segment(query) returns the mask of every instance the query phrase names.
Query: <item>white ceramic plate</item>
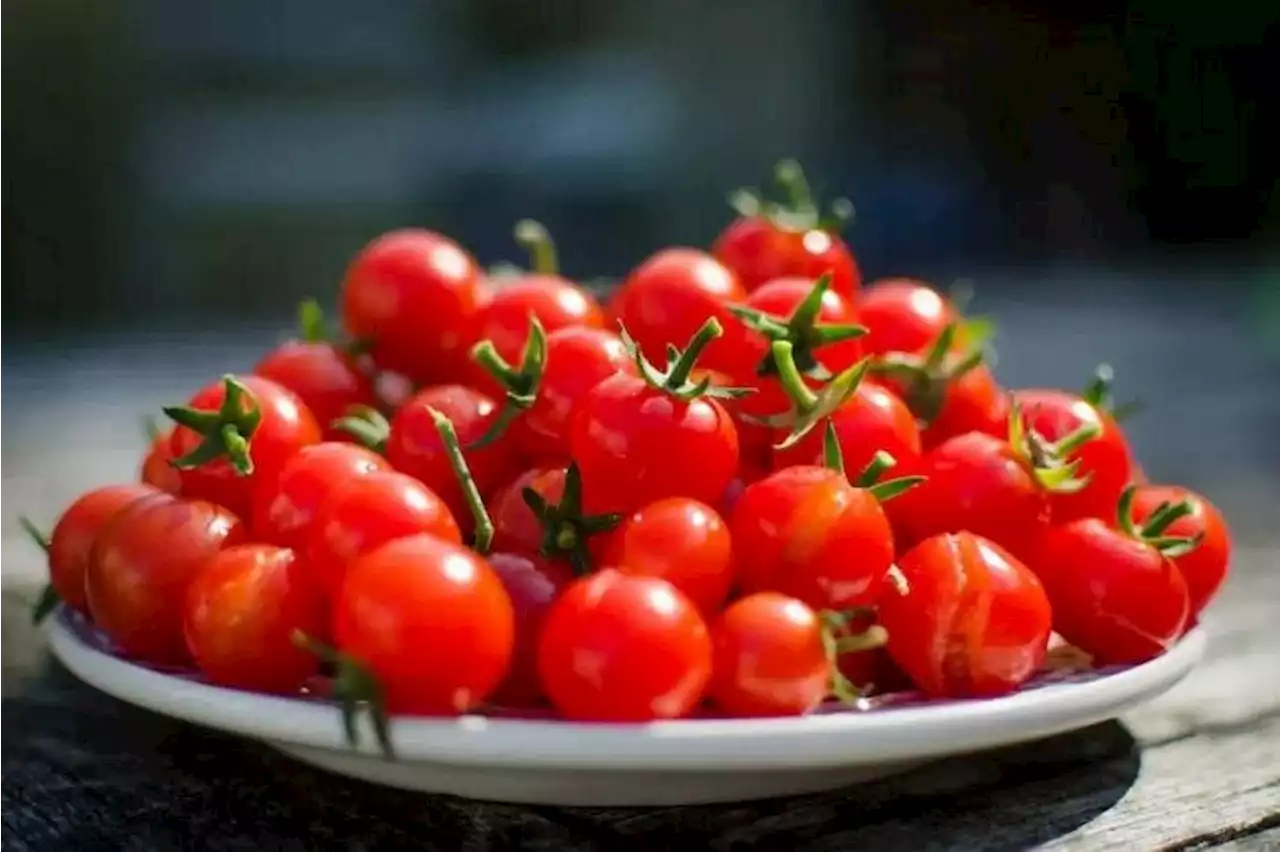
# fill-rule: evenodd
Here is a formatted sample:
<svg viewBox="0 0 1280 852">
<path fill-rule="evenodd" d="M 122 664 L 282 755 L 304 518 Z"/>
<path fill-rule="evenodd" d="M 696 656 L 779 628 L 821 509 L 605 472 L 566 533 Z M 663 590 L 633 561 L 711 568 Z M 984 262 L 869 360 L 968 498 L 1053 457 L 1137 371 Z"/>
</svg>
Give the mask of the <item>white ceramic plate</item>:
<svg viewBox="0 0 1280 852">
<path fill-rule="evenodd" d="M 392 721 L 390 735 L 398 755 L 394 762 L 381 757 L 366 721 L 359 750 L 347 746 L 336 705 L 316 699 L 269 696 L 213 687 L 189 676 L 157 671 L 114 656 L 99 633 L 62 607 L 47 627 L 53 653 L 78 677 L 116 698 L 180 719 L 264 741 L 295 758 L 336 773 L 396 787 L 489 800 L 555 805 L 648 806 L 734 801 L 815 792 L 888 775 L 937 758 L 1016 743 L 1084 727 L 1110 718 L 1169 689 L 1190 671 L 1203 655 L 1206 635 L 1198 627 L 1162 657 L 1132 669 L 1044 676 L 1015 694 L 995 699 L 923 703 L 901 695 L 868 709 L 825 712 L 797 719 L 741 720 L 700 719 L 637 725 L 589 725 L 550 721 L 465 717 L 454 720 L 411 718 Z"/>
</svg>

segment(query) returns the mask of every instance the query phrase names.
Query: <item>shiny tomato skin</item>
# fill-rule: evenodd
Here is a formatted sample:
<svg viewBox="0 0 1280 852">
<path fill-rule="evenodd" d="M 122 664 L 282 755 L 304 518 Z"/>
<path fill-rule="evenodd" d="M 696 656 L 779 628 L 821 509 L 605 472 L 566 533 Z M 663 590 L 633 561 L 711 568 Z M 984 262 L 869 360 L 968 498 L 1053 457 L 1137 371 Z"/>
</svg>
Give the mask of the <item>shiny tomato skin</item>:
<svg viewBox="0 0 1280 852">
<path fill-rule="evenodd" d="M 712 617 L 719 611 L 728 595 L 734 579 L 732 539 L 723 518 L 710 506 L 690 498 L 672 497 L 655 501 L 633 512 L 608 538 L 603 563 L 625 574 L 659 577 L 668 581 L 692 601 L 706 617 Z"/>
<path fill-rule="evenodd" d="M 541 496 L 551 505 L 558 504 L 563 495 L 566 470 L 562 468 L 534 468 L 522 473 L 507 485 L 495 491 L 488 503 L 489 514 L 494 527 L 492 549 L 496 552 L 503 551 L 519 554 L 536 554 L 540 549 L 544 534 L 542 522 L 524 500 L 523 489 L 530 488 Z"/>
<path fill-rule="evenodd" d="M 205 500 L 225 506 L 240 518 L 250 517 L 253 491 L 260 483 L 270 481 L 298 449 L 321 441 L 321 430 L 311 413 L 293 392 L 268 379 L 253 374 L 236 378 L 248 391 L 261 414 L 261 420 L 249 440 L 249 452 L 255 469 L 248 475 L 239 474 L 228 459 L 220 458 L 194 468 L 179 470 L 182 496 L 195 500 Z M 225 392 L 224 382 L 218 381 L 201 388 L 187 403 L 188 407 L 202 411 L 217 411 L 222 404 Z M 203 437 L 187 427 L 177 426 L 171 434 L 170 451 L 175 458 L 187 455 L 202 443 Z"/>
<path fill-rule="evenodd" d="M 1053 494 L 1049 497 L 1054 523 L 1063 523 L 1083 517 L 1112 518 L 1121 493 L 1132 479 L 1133 467 L 1132 454 L 1122 430 L 1110 414 L 1093 406 L 1074 394 L 1056 390 L 1029 389 L 1015 391 L 1013 397 L 1020 406 L 1026 427 L 1050 442 L 1058 441 L 1086 425 L 1096 426 L 1100 430 L 1098 435 L 1067 456 L 1068 461 L 1080 461 L 1079 476 L 1089 478 L 1088 485 L 1074 493 Z"/>
<path fill-rule="evenodd" d="M 923 692 L 934 697 L 981 697 L 1009 692 L 1034 675 L 1044 660 L 1051 627 L 1050 601 L 1036 575 L 1004 548 L 973 533 L 963 532 L 930 537 L 903 555 L 897 562 L 905 583 L 891 586 L 879 603 L 879 622 L 888 632 L 887 652 Z"/>
<path fill-rule="evenodd" d="M 304 545 L 310 534 L 310 528 L 321 508 L 335 490 L 343 487 L 351 480 L 372 472 L 389 470 L 390 466 L 384 459 L 371 451 L 352 444 L 329 441 L 302 448 L 285 465 L 273 480 L 261 483 L 254 493 L 250 526 L 256 540 L 282 547 L 296 548 Z"/>
<path fill-rule="evenodd" d="M 152 439 L 139 470 L 139 481 L 162 491 L 176 496 L 181 494 L 182 481 L 178 471 L 171 463 L 173 458 L 171 441 L 173 429 L 169 429 Z"/>
<path fill-rule="evenodd" d="M 897 464 L 889 476 L 903 476 L 913 472 L 919 464 L 922 450 L 920 432 L 915 418 L 902 400 L 885 387 L 872 382 L 863 381 L 845 404 L 832 414 L 830 419 L 842 451 L 846 470 L 855 476 L 870 463 L 879 450 L 892 454 Z M 814 428 L 793 446 L 784 450 L 774 448 L 772 455 L 772 466 L 775 471 L 791 466 L 820 464 L 823 456 L 823 428 Z M 780 441 L 789 431 L 784 429 L 775 432 L 775 441 Z"/>
<path fill-rule="evenodd" d="M 572 412 L 578 400 L 603 381 L 618 373 L 636 375 L 636 366 L 617 333 L 597 328 L 565 328 L 547 335 L 547 360 L 536 400 L 519 421 L 518 440 L 524 457 L 548 464 L 567 464 L 569 457 L 568 439 Z"/>
<path fill-rule="evenodd" d="M 356 559 L 390 541 L 420 534 L 428 534 L 459 545 L 463 538 L 454 516 L 440 497 L 418 480 L 403 473 L 379 470 L 367 473 L 348 482 L 331 493 L 321 506 L 311 525 L 305 546 L 306 562 L 319 579 L 320 586 L 332 597 L 336 597 L 349 567 Z"/>
<path fill-rule="evenodd" d="M 869 354 L 879 355 L 894 352 L 914 354 L 924 352 L 934 343 L 947 325 L 959 321 L 961 317 L 949 300 L 925 283 L 909 279 L 896 278 L 874 282 L 862 292 L 858 303 L 859 321 L 869 332 L 862 340 L 864 348 Z"/>
<path fill-rule="evenodd" d="M 334 421 L 343 416 L 353 406 L 375 406 L 376 398 L 373 382 L 359 367 L 354 358 L 328 342 L 292 340 L 282 344 L 265 356 L 253 369 L 254 374 L 271 380 L 293 392 L 311 412 L 328 440 L 343 440 L 347 435 L 333 427 Z"/>
<path fill-rule="evenodd" d="M 319 669 L 317 657 L 294 644 L 294 630 L 316 639 L 326 638 L 330 627 L 327 605 L 314 576 L 291 549 L 262 544 L 243 544 L 225 549 L 213 556 L 192 582 L 185 599 L 184 636 L 188 651 L 207 680 L 218 685 L 247 690 L 280 693 L 294 692 Z"/>
<path fill-rule="evenodd" d="M 633 376 L 619 373 L 596 386 L 578 403 L 570 429 L 570 452 L 580 468 L 585 501 L 591 512 L 627 512 L 666 497 L 683 496 L 714 505 L 737 472 L 739 460 L 738 437 L 731 417 L 716 400 L 703 396 L 685 403 Z"/>
<path fill-rule="evenodd" d="M 491 397 L 463 385 L 440 385 L 423 389 L 403 404 L 392 418 L 386 446 L 386 457 L 393 467 L 420 480 L 445 501 L 465 534 L 470 533 L 474 524 L 463 493 L 431 414 L 433 408 L 452 422 L 472 476 L 482 494 L 487 494 L 514 474 L 520 465 L 517 450 L 511 441 L 501 440 L 482 448 L 468 448 L 485 434 L 498 414 L 498 406 Z"/>
<path fill-rule="evenodd" d="M 88 612 L 85 587 L 86 575 L 96 544 L 113 521 L 134 503 L 162 494 L 157 488 L 144 483 L 127 483 L 96 488 L 81 495 L 63 512 L 50 533 L 47 553 L 51 584 L 64 604 L 82 613 Z"/>
<path fill-rule="evenodd" d="M 574 575 L 567 564 L 532 554 L 520 554 L 494 551 L 487 559 L 511 598 L 515 621 L 515 639 L 512 657 L 507 675 L 490 699 L 494 705 L 511 708 L 524 708 L 539 705 L 544 699 L 537 669 L 538 644 L 547 613 L 559 594 L 574 581 Z"/>
<path fill-rule="evenodd" d="M 564 719 L 575 721 L 614 722 L 642 722 L 687 716 L 700 702 L 712 671 L 712 649 L 708 628 L 692 602 L 667 581 L 655 577 L 630 575 L 607 569 L 577 581 L 562 592 L 545 618 L 538 653 L 538 671 L 545 694 Z"/>
<path fill-rule="evenodd" d="M 981 364 L 949 382 L 945 390 L 942 405 L 937 414 L 922 431 L 922 443 L 926 451 L 956 436 L 975 431 L 998 437 L 1008 435 L 1009 399 L 1007 394 L 996 382 L 990 369 Z"/>
<path fill-rule="evenodd" d="M 1186 582 L 1177 567 L 1154 547 L 1120 532 L 1100 518 L 1084 518 L 1053 528 L 1044 535 L 1034 565 L 1053 606 L 1054 629 L 1069 643 L 1090 654 L 1099 665 L 1141 663 L 1160 655 L 1182 635 L 1192 611 Z"/>
<path fill-rule="evenodd" d="M 420 384 L 437 384 L 456 381 L 466 373 L 470 348 L 476 339 L 478 313 L 489 297 L 477 262 L 453 240 L 427 230 L 407 228 L 388 232 L 373 240 L 358 254 L 348 269 L 342 286 L 341 307 L 344 327 L 355 339 L 372 341 L 371 355 L 379 367 L 400 373 Z"/>
<path fill-rule="evenodd" d="M 1135 492 L 1132 504 L 1133 519 L 1140 528 L 1163 503 L 1175 504 L 1186 500 L 1192 508 L 1191 514 L 1173 521 L 1161 535 L 1176 537 L 1191 537 L 1202 535 L 1201 543 L 1191 552 L 1169 558 L 1183 575 L 1189 592 L 1192 616 L 1198 615 L 1217 593 L 1227 576 L 1231 549 L 1231 538 L 1225 519 L 1219 510 L 1203 496 L 1183 487 L 1156 485 L 1141 485 Z"/>
<path fill-rule="evenodd" d="M 583 328 L 604 329 L 605 321 L 603 310 L 594 296 L 570 281 L 560 276 L 531 274 L 503 284 L 494 291 L 492 298 L 480 313 L 478 339 L 491 341 L 500 356 L 510 364 L 518 364 L 528 337 L 531 317 L 537 317 L 548 335 L 567 328 Z"/>
<path fill-rule="evenodd" d="M 499 577 L 482 556 L 454 543 L 427 534 L 393 540 L 357 559 L 349 568 L 334 606 L 334 638 L 338 648 L 368 668 L 384 690 L 387 711 L 392 714 L 457 715 L 472 709 L 488 698 L 506 676 L 514 648 L 515 624 L 512 602 Z"/>
<path fill-rule="evenodd" d="M 743 302 L 743 306 L 786 321 L 813 289 L 816 280 L 808 278 L 785 277 L 769 281 L 751 292 Z M 860 337 L 820 347 L 814 350 L 815 359 L 833 375 L 852 366 L 860 360 L 864 352 Z M 816 325 L 858 325 L 858 312 L 849 300 L 831 288 L 824 293 L 816 321 Z M 769 352 L 769 341 L 762 335 L 748 329 L 743 337 L 742 351 L 737 354 L 735 368 L 737 377 L 752 376 Z"/>
<path fill-rule="evenodd" d="M 666 248 L 654 254 L 633 271 L 616 292 L 610 304 L 613 315 L 620 321 L 648 359 L 658 365 L 666 363 L 668 345 L 684 348 L 709 317 L 715 317 L 724 329 L 724 335 L 707 346 L 699 363 L 706 368 L 731 372 L 746 331 L 729 310 L 729 305 L 740 302 L 747 295 L 732 272 L 706 252 L 690 248 Z"/>
<path fill-rule="evenodd" d="M 829 692 L 832 672 L 823 641 L 823 624 L 815 611 L 799 600 L 772 591 L 747 595 L 729 605 L 712 628 L 714 668 L 708 695 L 716 707 L 727 715 L 738 717 L 770 717 L 803 715 L 818 707 Z"/>
<path fill-rule="evenodd" d="M 813 280 L 826 273 L 832 274 L 832 290 L 848 299 L 856 299 L 861 283 L 861 273 L 849 248 L 839 236 L 822 229 L 793 230 L 781 227 L 763 217 L 752 216 L 740 218 L 730 223 L 717 239 L 712 252 L 725 266 L 734 271 L 747 291 L 752 291 L 777 278 L 798 277 Z"/>
<path fill-rule="evenodd" d="M 794 466 L 779 471 L 747 487 L 734 509 L 730 525 L 736 556 L 737 582 L 744 593 L 775 591 L 796 598 L 816 609 L 843 609 L 872 605 L 882 592 L 885 577 L 894 561 L 893 531 L 879 503 L 869 491 L 851 486 L 841 472 L 814 466 Z"/>
<path fill-rule="evenodd" d="M 187 593 L 192 583 L 219 551 L 243 542 L 247 533 L 238 518 L 221 506 L 209 502 L 182 499 L 163 494 L 138 500 L 120 513 L 100 537 L 87 567 L 85 587 L 89 611 L 95 622 L 128 656 L 157 665 L 182 665 L 190 660 L 183 633 L 183 615 Z"/>
</svg>

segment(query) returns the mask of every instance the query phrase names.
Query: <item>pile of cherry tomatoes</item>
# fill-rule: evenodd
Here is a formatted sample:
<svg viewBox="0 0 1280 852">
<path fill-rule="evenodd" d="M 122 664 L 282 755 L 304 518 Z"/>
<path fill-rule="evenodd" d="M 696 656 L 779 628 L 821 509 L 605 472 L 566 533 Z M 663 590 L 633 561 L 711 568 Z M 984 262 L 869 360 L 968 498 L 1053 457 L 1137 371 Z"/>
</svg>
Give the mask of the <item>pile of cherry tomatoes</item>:
<svg viewBox="0 0 1280 852">
<path fill-rule="evenodd" d="M 1105 370 L 1083 392 L 1000 387 L 986 362 L 989 328 L 928 284 L 899 278 L 863 285 L 853 256 L 791 162 L 780 166 L 781 202 L 740 193 L 740 214 L 710 248 L 661 248 L 603 298 L 559 274 L 553 243 L 537 223 L 520 222 L 515 236 L 531 250 L 532 271 L 485 272 L 464 248 L 441 234 L 410 228 L 378 236 L 353 259 L 340 289 L 341 334 L 329 334 L 315 304 L 304 305 L 302 334 L 268 352 L 252 370 L 217 379 L 165 412 L 174 425 L 154 438 L 137 481 L 91 490 L 68 507 L 46 540 L 52 584 L 40 614 L 57 601 L 91 620 L 126 658 L 167 669 L 196 670 L 212 684 L 261 692 L 330 694 L 350 713 L 448 715 L 476 712 L 541 713 L 577 721 L 630 722 L 697 716 L 787 716 L 884 690 L 914 689 L 934 698 L 1008 693 L 1042 669 L 1052 632 L 1102 665 L 1139 663 L 1160 654 L 1186 632 L 1226 577 L 1229 545 L 1223 518 L 1205 498 L 1179 487 L 1146 483 L 1113 411 Z"/>
</svg>

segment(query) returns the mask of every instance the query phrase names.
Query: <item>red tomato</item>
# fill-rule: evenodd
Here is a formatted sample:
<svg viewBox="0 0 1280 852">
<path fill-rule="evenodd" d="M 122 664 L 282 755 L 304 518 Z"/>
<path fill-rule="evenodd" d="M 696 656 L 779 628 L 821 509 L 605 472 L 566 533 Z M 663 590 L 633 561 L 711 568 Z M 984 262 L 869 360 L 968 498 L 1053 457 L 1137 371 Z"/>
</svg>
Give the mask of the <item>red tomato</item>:
<svg viewBox="0 0 1280 852">
<path fill-rule="evenodd" d="M 566 471 L 562 468 L 535 468 L 522 473 L 508 485 L 496 491 L 489 503 L 489 514 L 494 527 L 493 552 L 510 552 L 518 554 L 537 554 L 542 545 L 546 532 L 542 521 L 524 499 L 524 489 L 531 488 L 550 504 L 557 504 L 563 497 Z"/>
<path fill-rule="evenodd" d="M 173 458 L 171 440 L 173 429 L 153 436 L 139 472 L 139 478 L 141 482 L 167 493 L 177 495 L 181 494 L 181 477 L 178 471 L 171 463 Z"/>
<path fill-rule="evenodd" d="M 1143 486 L 1136 488 L 1132 503 L 1133 521 L 1140 527 L 1148 523 L 1157 510 L 1167 503 L 1173 505 L 1186 501 L 1190 513 L 1174 520 L 1161 531 L 1160 535 L 1187 538 L 1202 536 L 1199 545 L 1185 554 L 1172 556 L 1171 560 L 1184 577 L 1189 592 L 1192 616 L 1197 615 L 1219 590 L 1227 575 L 1231 548 L 1230 535 L 1224 518 L 1217 508 L 1204 497 L 1185 488 L 1174 486 Z"/>
<path fill-rule="evenodd" d="M 246 534 L 240 521 L 225 508 L 206 501 L 192 501 L 161 495 L 134 502 L 102 532 L 87 568 L 85 585 L 88 607 L 94 620 L 126 654 L 145 662 L 163 665 L 184 663 L 190 659 L 183 635 L 183 613 L 189 586 L 217 553 L 244 540 Z"/>
<path fill-rule="evenodd" d="M 667 581 L 655 577 L 628 575 L 608 569 L 584 578 L 565 589 L 545 617 L 538 653 L 538 670 L 545 694 L 563 717 L 574 721 L 641 722 L 686 716 L 698 705 L 712 672 L 712 649 L 708 630 L 695 605 Z"/>
<path fill-rule="evenodd" d="M 469 348 L 476 339 L 476 318 L 487 297 L 479 266 L 458 244 L 439 234 L 419 229 L 402 229 L 386 233 L 369 243 L 353 261 L 343 282 L 342 311 L 345 329 L 356 339 L 372 341 L 371 355 L 379 367 L 401 373 L 421 384 L 435 384 L 458 380 L 467 370 Z"/>
<path fill-rule="evenodd" d="M 849 248 L 838 235 L 817 227 L 793 229 L 762 216 L 741 217 L 726 227 L 714 244 L 713 253 L 717 259 L 736 274 L 746 290 L 751 291 L 774 279 L 794 276 L 811 279 L 827 273 L 832 275 L 834 291 L 847 298 L 855 298 L 861 283 L 861 274 Z"/>
<path fill-rule="evenodd" d="M 335 440 L 346 437 L 331 425 L 354 405 L 374 406 L 376 399 L 373 383 L 360 369 L 353 358 L 332 343 L 322 341 L 292 340 L 280 345 L 265 356 L 253 369 L 254 374 L 268 379 L 293 392 L 313 415 L 327 438 Z"/>
<path fill-rule="evenodd" d="M 824 326 L 846 326 L 859 325 L 858 312 L 849 300 L 828 287 L 822 294 L 820 305 L 814 324 L 810 328 L 799 333 L 800 340 L 794 340 L 797 362 L 811 358 L 833 375 L 855 365 L 864 356 L 861 338 L 856 337 L 824 345 L 816 335 Z M 807 278 L 786 277 L 769 281 L 751 292 L 744 301 L 743 307 L 783 321 L 789 320 L 815 288 L 815 280 Z M 736 376 L 744 378 L 753 375 L 770 353 L 770 340 L 758 332 L 749 330 L 742 338 L 741 351 L 737 355 Z M 801 371 L 809 365 L 801 363 Z"/>
<path fill-rule="evenodd" d="M 307 541 L 314 520 L 321 507 L 334 491 L 352 480 L 374 471 L 389 470 L 390 466 L 383 458 L 368 450 L 352 444 L 332 442 L 325 442 L 300 449 L 285 465 L 273 480 L 261 483 L 254 493 L 251 528 L 256 539 L 283 547 L 297 548 Z"/>
<path fill-rule="evenodd" d="M 744 597 L 729 606 L 712 629 L 714 649 L 714 669 L 709 691 L 710 698 L 719 709 L 732 716 L 753 717 L 803 715 L 819 706 L 830 691 L 831 663 L 824 645 L 824 625 L 816 612 L 801 601 L 777 593 L 765 592 Z"/>
<path fill-rule="evenodd" d="M 858 302 L 859 322 L 869 331 L 861 343 L 869 354 L 881 355 L 892 352 L 917 353 L 927 350 L 947 326 L 960 321 L 961 317 L 949 300 L 924 283 L 908 279 L 887 279 L 874 283 L 863 291 Z"/>
<path fill-rule="evenodd" d="M 1080 491 L 1050 495 L 1050 502 L 1054 523 L 1062 523 L 1084 517 L 1113 517 L 1118 498 L 1132 478 L 1132 455 L 1122 431 L 1111 415 L 1091 405 L 1075 394 L 1054 390 L 1019 390 L 1013 394 L 1021 408 L 1027 428 L 1051 443 L 1068 437 L 1083 427 L 1097 428 L 1097 435 L 1066 455 L 1067 461 L 1078 461 L 1080 478 L 1088 477 L 1088 483 Z"/>
<path fill-rule="evenodd" d="M 518 466 L 516 448 L 510 441 L 500 440 L 481 448 L 467 446 L 486 434 L 499 411 L 492 398 L 462 385 L 441 385 L 425 388 L 401 406 L 391 421 L 385 456 L 395 468 L 420 480 L 445 501 L 465 534 L 469 534 L 473 526 L 471 514 L 439 433 L 431 416 L 432 408 L 452 421 L 472 476 L 482 494 L 487 494 L 514 474 Z"/>
<path fill-rule="evenodd" d="M 393 471 L 372 471 L 353 479 L 336 490 L 322 504 L 311 525 L 305 549 L 309 566 L 320 579 L 322 587 L 332 596 L 336 596 L 350 565 L 354 560 L 392 540 L 422 534 L 429 534 L 446 541 L 461 544 L 462 536 L 454 515 L 435 493 L 415 478 Z"/>
<path fill-rule="evenodd" d="M 895 556 L 892 529 L 878 501 L 870 491 L 852 486 L 841 472 L 817 466 L 794 466 L 779 471 L 747 487 L 736 506 L 731 521 L 739 586 L 746 592 L 776 591 L 794 597 L 814 608 L 840 610 L 873 604 L 883 589 L 883 583 Z"/>
<path fill-rule="evenodd" d="M 153 486 L 141 483 L 128 483 L 97 488 L 81 495 L 64 511 L 49 536 L 47 551 L 51 585 L 61 600 L 70 607 L 81 612 L 88 612 L 85 588 L 86 574 L 96 543 L 115 518 L 136 502 L 162 493 Z"/>
<path fill-rule="evenodd" d="M 200 389 L 183 409 L 169 408 L 165 412 L 180 423 L 173 431 L 170 442 L 171 453 L 178 462 L 209 442 L 220 452 L 210 461 L 188 468 L 179 467 L 182 495 L 191 499 L 206 500 L 225 506 L 239 517 L 249 517 L 253 490 L 261 483 L 270 481 L 298 450 L 321 440 L 321 431 L 314 418 L 295 394 L 268 379 L 251 375 L 235 378 L 229 377 Z M 233 410 L 226 410 L 227 389 L 231 388 Z M 260 419 L 254 424 L 254 410 Z"/>
<path fill-rule="evenodd" d="M 480 313 L 478 339 L 491 341 L 499 355 L 510 364 L 518 363 L 528 337 L 530 318 L 535 316 L 549 335 L 559 330 L 578 327 L 600 329 L 604 328 L 604 317 L 601 307 L 593 296 L 566 279 L 551 275 L 529 275 L 507 284 L 496 290 L 490 302 Z"/>
<path fill-rule="evenodd" d="M 234 688 L 270 692 L 294 692 L 319 669 L 316 657 L 293 644 L 294 630 L 313 636 L 328 635 L 328 611 L 314 576 L 290 549 L 260 544 L 245 544 L 225 549 L 213 556 L 191 584 L 185 600 L 184 632 L 186 645 L 200 670 L 213 683 Z"/>
<path fill-rule="evenodd" d="M 656 501 L 637 510 L 609 537 L 603 563 L 627 574 L 659 577 L 668 581 L 691 600 L 706 617 L 714 616 L 723 605 L 734 579 L 732 540 L 725 522 L 713 508 L 698 501 L 679 496 Z"/>
<path fill-rule="evenodd" d="M 928 538 L 902 556 L 898 563 L 904 583 L 892 584 L 879 603 L 879 622 L 888 632 L 888 653 L 923 692 L 936 697 L 976 697 L 1010 692 L 1033 675 L 1044 661 L 1051 625 L 1050 602 L 1035 574 L 1000 546 L 973 533 L 961 532 Z"/>
<path fill-rule="evenodd" d="M 900 398 L 882 386 L 866 381 L 860 383 L 851 397 L 829 417 L 835 430 L 847 470 L 853 472 L 862 471 L 880 450 L 891 454 L 897 463 L 894 472 L 899 475 L 914 472 L 920 461 L 921 451 L 920 433 L 914 417 Z M 775 471 L 798 465 L 819 464 L 823 454 L 823 429 L 813 429 L 790 448 L 773 450 L 773 467 Z M 776 432 L 776 438 L 785 437 L 789 430 L 781 429 Z"/>
<path fill-rule="evenodd" d="M 1034 566 L 1052 602 L 1054 629 L 1068 642 L 1092 656 L 1097 664 L 1140 663 L 1160 655 L 1181 636 L 1192 611 L 1187 586 L 1180 570 L 1153 545 L 1113 528 L 1100 518 L 1084 518 L 1050 529 L 1044 536 Z"/>
<path fill-rule="evenodd" d="M 573 582 L 574 577 L 567 564 L 535 555 L 494 552 L 488 558 L 491 566 L 501 581 L 512 601 L 515 621 L 515 640 L 512 658 L 507 676 L 492 697 L 492 702 L 500 706 L 518 708 L 536 705 L 543 697 L 537 670 L 538 643 L 547 612 L 562 590 Z"/>
<path fill-rule="evenodd" d="M 505 677 L 512 656 L 515 622 L 511 599 L 487 560 L 472 551 L 429 534 L 394 540 L 359 558 L 351 565 L 335 604 L 334 637 L 339 650 L 366 666 L 382 688 L 387 712 L 395 714 L 456 715 L 472 709 L 488 698 Z"/>
<path fill-rule="evenodd" d="M 725 330 L 725 335 L 710 344 L 701 363 L 703 367 L 727 372 L 732 370 L 746 330 L 730 312 L 729 305 L 741 301 L 747 295 L 732 272 L 705 252 L 690 248 L 667 248 L 656 253 L 635 269 L 616 292 L 611 303 L 612 312 L 639 345 L 645 356 L 655 364 L 665 364 L 668 346 L 684 346 L 709 318 L 715 317 Z"/>
</svg>

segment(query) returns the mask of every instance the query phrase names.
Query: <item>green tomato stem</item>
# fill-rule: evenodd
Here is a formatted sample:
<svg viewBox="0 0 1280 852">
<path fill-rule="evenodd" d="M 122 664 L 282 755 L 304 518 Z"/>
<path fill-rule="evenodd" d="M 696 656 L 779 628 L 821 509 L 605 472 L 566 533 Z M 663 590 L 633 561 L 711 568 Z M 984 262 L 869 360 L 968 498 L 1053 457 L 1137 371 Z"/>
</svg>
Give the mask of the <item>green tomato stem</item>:
<svg viewBox="0 0 1280 852">
<path fill-rule="evenodd" d="M 462 489 L 463 494 L 473 518 L 475 528 L 473 549 L 486 556 L 490 550 L 494 533 L 494 526 L 484 505 L 482 497 L 467 464 L 458 438 L 452 423 L 445 415 L 433 408 L 428 409 L 443 444 L 451 467 Z"/>
<path fill-rule="evenodd" d="M 559 275 L 558 256 L 554 242 L 545 226 L 535 220 L 525 219 L 516 223 L 514 230 L 514 240 L 529 251 L 531 268 L 536 273 L 546 275 Z"/>
<path fill-rule="evenodd" d="M 680 390 L 688 383 L 691 373 L 704 349 L 714 340 L 723 334 L 723 328 L 715 317 L 709 317 L 699 329 L 668 373 L 665 382 L 667 389 L 674 391 Z"/>
</svg>

